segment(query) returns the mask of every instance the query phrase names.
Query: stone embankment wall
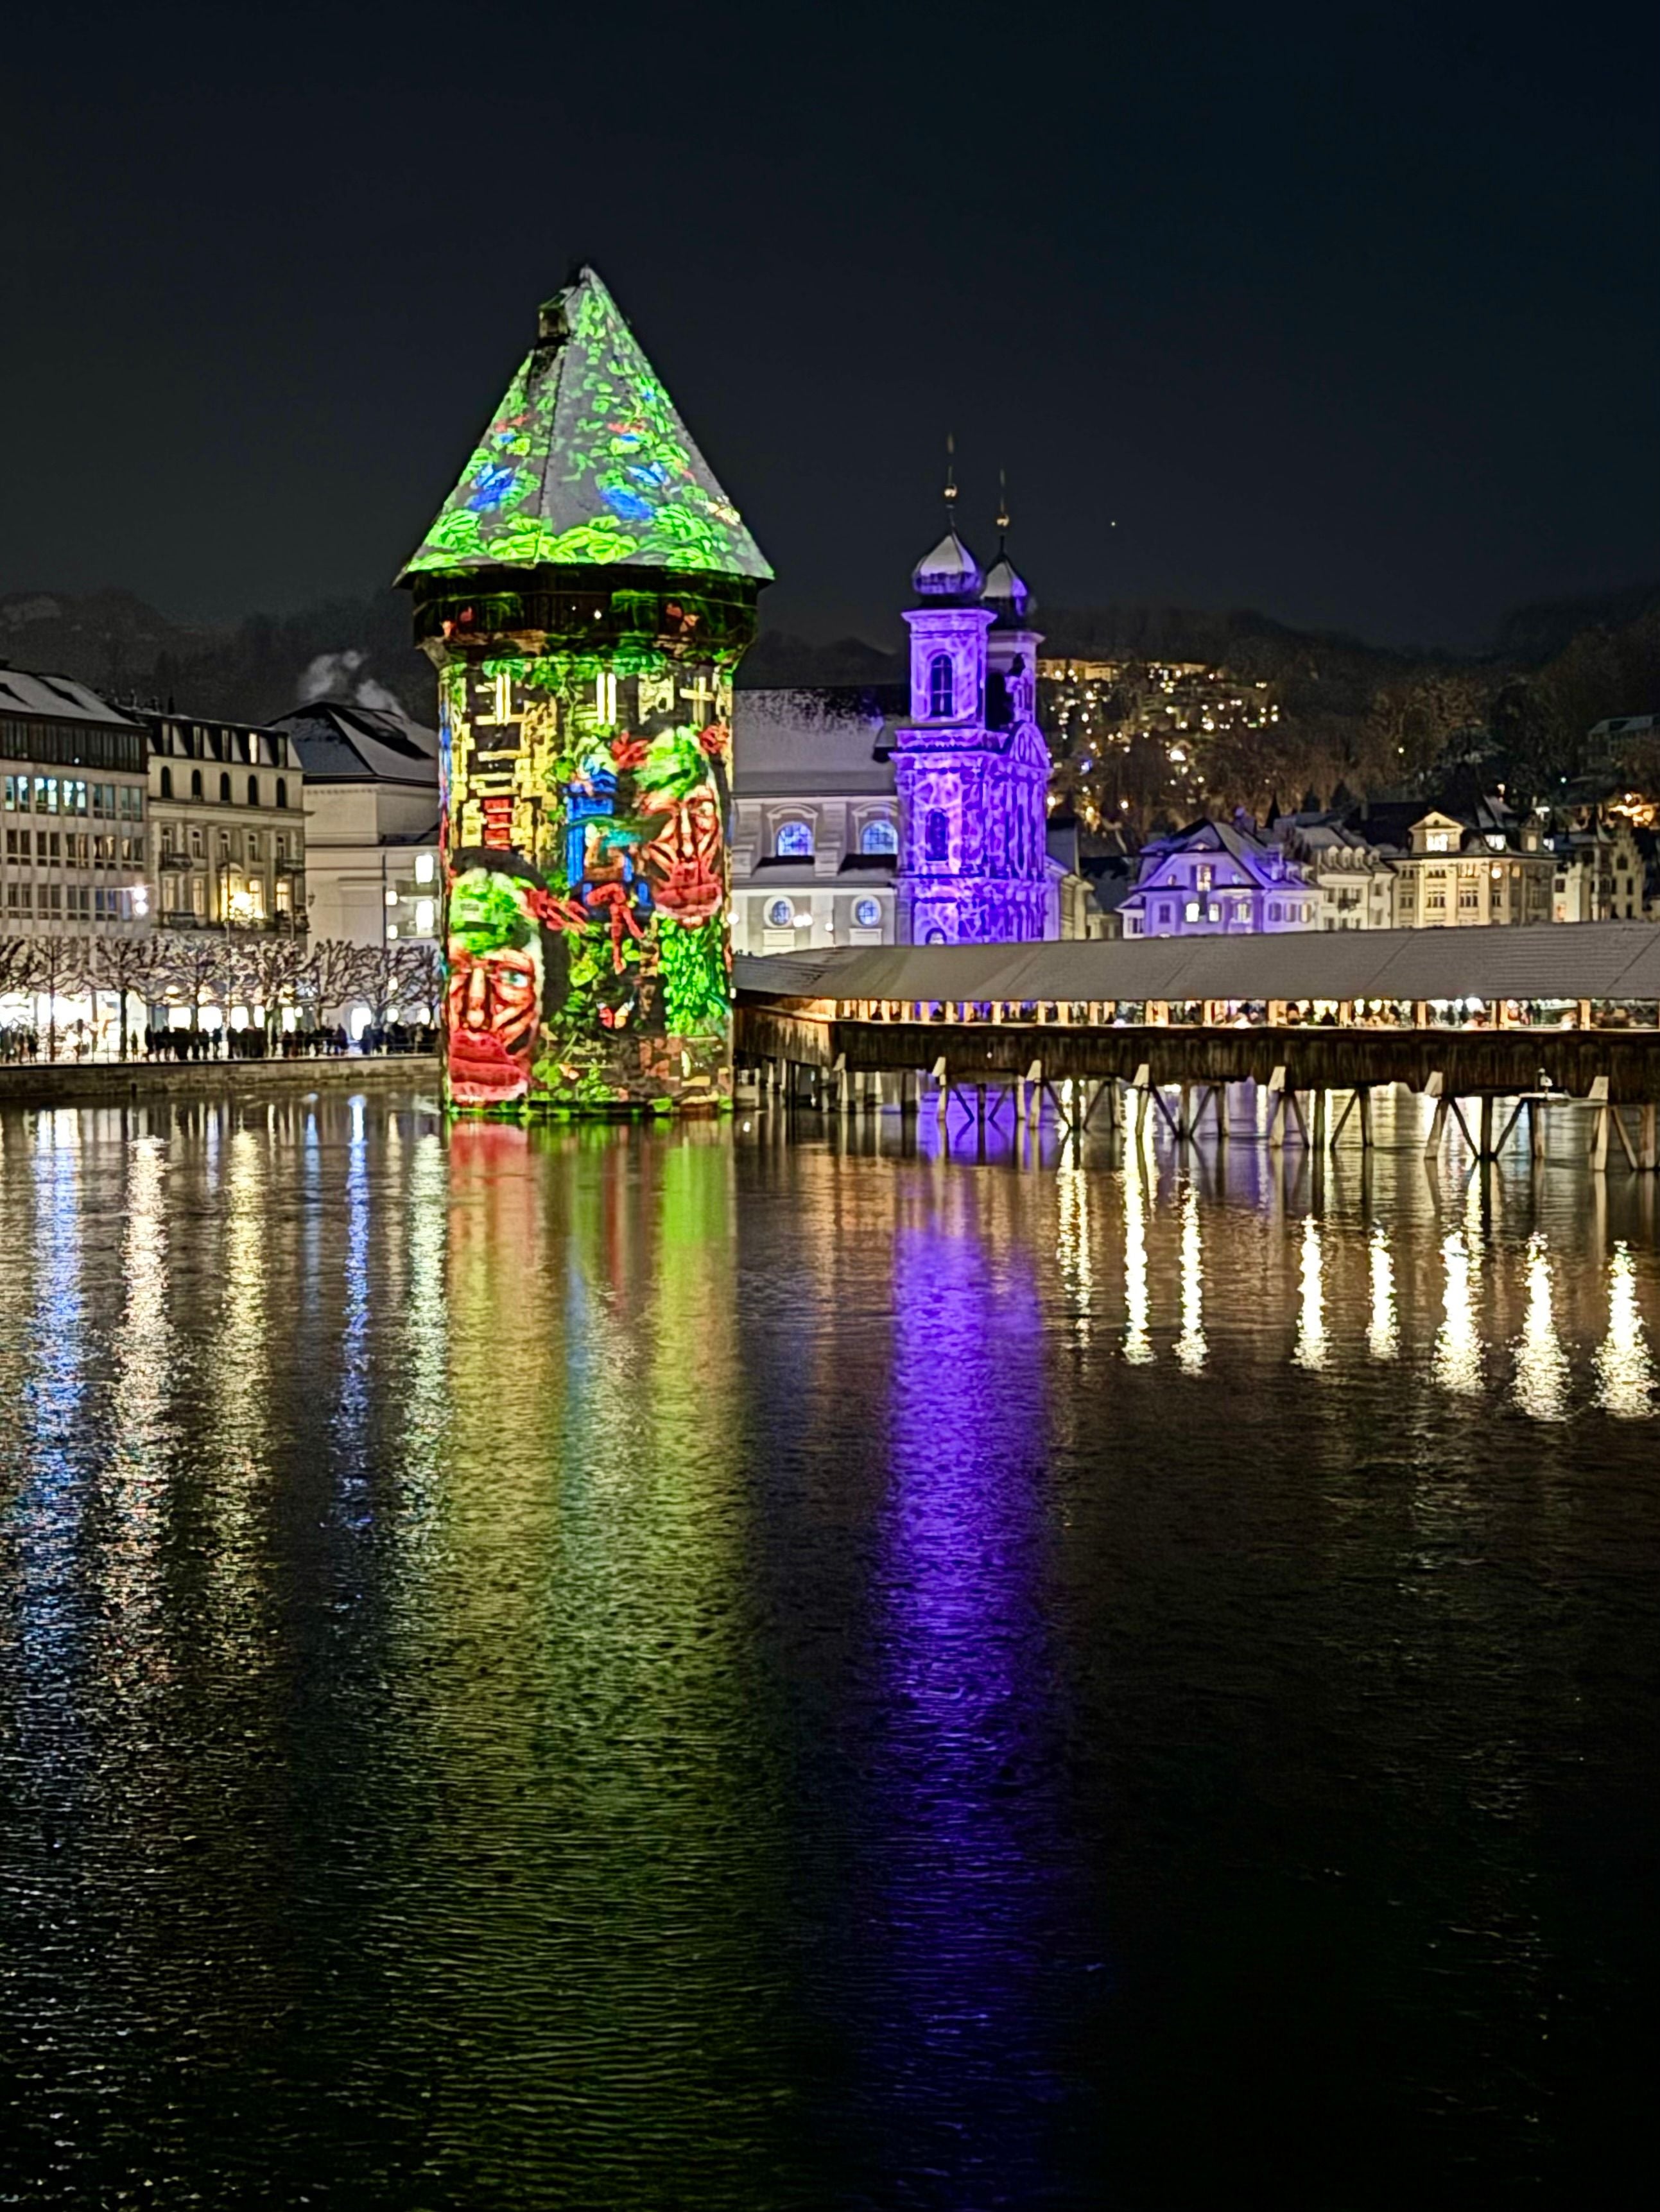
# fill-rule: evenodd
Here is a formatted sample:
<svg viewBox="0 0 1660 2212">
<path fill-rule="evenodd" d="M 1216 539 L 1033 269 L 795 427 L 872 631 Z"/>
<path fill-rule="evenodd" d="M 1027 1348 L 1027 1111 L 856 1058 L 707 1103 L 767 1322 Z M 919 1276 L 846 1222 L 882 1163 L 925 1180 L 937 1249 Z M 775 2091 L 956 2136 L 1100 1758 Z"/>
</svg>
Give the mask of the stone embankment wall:
<svg viewBox="0 0 1660 2212">
<path fill-rule="evenodd" d="M 441 1067 L 435 1054 L 173 1064 L 141 1061 L 0 1066 L 0 1107 L 98 1104 L 153 1098 L 292 1097 L 311 1092 L 355 1092 L 431 1087 L 435 1097 Z"/>
</svg>

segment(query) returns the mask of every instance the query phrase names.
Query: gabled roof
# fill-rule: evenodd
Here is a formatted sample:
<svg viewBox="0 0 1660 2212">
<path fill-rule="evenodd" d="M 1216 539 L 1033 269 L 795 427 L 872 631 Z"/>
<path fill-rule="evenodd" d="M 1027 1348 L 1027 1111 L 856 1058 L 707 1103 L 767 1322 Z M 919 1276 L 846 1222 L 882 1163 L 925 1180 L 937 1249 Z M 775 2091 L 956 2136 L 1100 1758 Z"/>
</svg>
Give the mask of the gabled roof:
<svg viewBox="0 0 1660 2212">
<path fill-rule="evenodd" d="M 16 669 L 8 662 L 0 662 L 0 714 L 128 729 L 140 726 L 133 719 L 114 708 L 83 684 L 67 677 L 41 674 Z"/>
<path fill-rule="evenodd" d="M 398 580 L 424 573 L 559 564 L 628 565 L 770 580 L 772 571 L 705 461 L 603 283 L 589 267 L 540 310 L 538 341 L 522 363 L 455 488 Z"/>
<path fill-rule="evenodd" d="M 348 702 L 313 702 L 274 720 L 270 727 L 285 732 L 293 744 L 308 783 L 389 782 L 437 787 L 439 742 L 436 733 L 386 711 Z"/>
</svg>

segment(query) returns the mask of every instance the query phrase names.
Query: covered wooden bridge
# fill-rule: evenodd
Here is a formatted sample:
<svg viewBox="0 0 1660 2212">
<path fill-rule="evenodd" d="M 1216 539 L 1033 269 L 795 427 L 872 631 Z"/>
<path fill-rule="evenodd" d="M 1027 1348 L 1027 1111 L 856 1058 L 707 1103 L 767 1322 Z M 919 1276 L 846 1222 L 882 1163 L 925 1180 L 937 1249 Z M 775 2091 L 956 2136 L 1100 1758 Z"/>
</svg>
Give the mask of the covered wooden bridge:
<svg viewBox="0 0 1660 2212">
<path fill-rule="evenodd" d="M 1660 1105 L 1660 926 L 1631 923 L 944 947 L 858 947 L 737 961 L 736 1044 L 739 1069 L 781 1096 L 829 1095 L 845 1106 L 881 1096 L 912 1105 L 927 1083 L 941 1101 L 965 1085 L 1012 1091 L 1024 1111 L 1031 1085 L 1077 1115 L 1116 1114 L 1120 1086 L 1179 1092 L 1171 1127 L 1190 1133 L 1218 1087 L 1248 1081 L 1272 1089 L 1296 1132 L 1308 1127 L 1301 1102 L 1344 1091 L 1358 1102 L 1363 1141 L 1369 1140 L 1371 1091 L 1396 1083 L 1447 1102 L 1435 1121 L 1463 1123 L 1468 1101 L 1474 1149 L 1495 1151 L 1509 1119 L 1499 1103 L 1577 1099 L 1598 1110 L 1603 1152 L 1611 1133 L 1636 1167 L 1657 1164 L 1655 1109 Z M 1633 1128 L 1614 1109 L 1639 1108 Z"/>
</svg>

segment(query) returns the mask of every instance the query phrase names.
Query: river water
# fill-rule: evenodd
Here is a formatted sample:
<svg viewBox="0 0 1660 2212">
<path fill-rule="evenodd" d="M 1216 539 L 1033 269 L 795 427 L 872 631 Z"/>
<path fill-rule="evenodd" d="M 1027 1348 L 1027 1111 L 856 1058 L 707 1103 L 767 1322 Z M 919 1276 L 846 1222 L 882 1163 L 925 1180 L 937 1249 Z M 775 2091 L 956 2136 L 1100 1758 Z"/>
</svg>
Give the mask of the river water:
<svg viewBox="0 0 1660 2212">
<path fill-rule="evenodd" d="M 1654 1191 L 1627 1173 L 1426 1170 L 1405 1108 L 1371 1160 L 1091 1142 L 1079 1161 L 896 1122 L 547 1133 L 441 1125 L 417 1097 L 0 1116 L 0 2203 L 23 2205 L 823 2208 L 1627 2202 L 1615 2176 L 1646 2142 L 1654 2053 L 1660 1279 Z"/>
</svg>

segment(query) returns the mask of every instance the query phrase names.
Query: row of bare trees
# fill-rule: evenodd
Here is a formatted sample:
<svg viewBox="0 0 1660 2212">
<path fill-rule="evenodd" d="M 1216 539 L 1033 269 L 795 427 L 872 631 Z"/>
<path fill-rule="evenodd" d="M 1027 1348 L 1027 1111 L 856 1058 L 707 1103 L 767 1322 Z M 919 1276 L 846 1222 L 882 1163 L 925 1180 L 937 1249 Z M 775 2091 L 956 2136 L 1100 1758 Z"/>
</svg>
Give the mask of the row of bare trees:
<svg viewBox="0 0 1660 2212">
<path fill-rule="evenodd" d="M 420 1023 L 435 1022 L 441 984 L 437 948 L 429 943 L 398 943 L 367 947 L 332 939 L 310 943 L 291 938 L 204 931 L 82 939 L 60 937 L 0 938 L 0 997 L 44 997 L 48 1000 L 47 1054 L 57 1057 L 57 1001 L 96 992 L 112 995 L 118 1001 L 120 1055 L 125 1059 L 146 1017 L 135 1015 L 135 1007 L 185 1006 L 196 1029 L 204 1009 L 246 1007 L 273 1038 L 283 1026 L 285 1010 L 293 1010 L 303 1024 L 318 1024 L 350 1003 L 367 1006 L 371 1024 L 381 1027 L 398 1018 Z"/>
</svg>

